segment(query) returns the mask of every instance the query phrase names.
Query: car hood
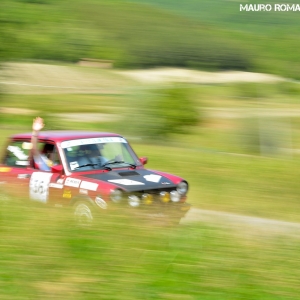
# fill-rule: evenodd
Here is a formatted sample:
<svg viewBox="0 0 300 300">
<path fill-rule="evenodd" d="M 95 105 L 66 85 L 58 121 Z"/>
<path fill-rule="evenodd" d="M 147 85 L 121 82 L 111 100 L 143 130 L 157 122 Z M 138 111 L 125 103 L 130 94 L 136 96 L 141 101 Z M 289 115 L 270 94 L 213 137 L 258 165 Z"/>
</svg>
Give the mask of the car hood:
<svg viewBox="0 0 300 300">
<path fill-rule="evenodd" d="M 146 169 L 140 169 L 136 170 L 116 170 L 105 173 L 97 174 L 87 174 L 82 176 L 103 181 L 108 182 L 117 186 L 129 192 L 138 191 L 157 189 L 170 188 L 176 187 L 176 185 L 169 179 L 165 176 Z"/>
</svg>

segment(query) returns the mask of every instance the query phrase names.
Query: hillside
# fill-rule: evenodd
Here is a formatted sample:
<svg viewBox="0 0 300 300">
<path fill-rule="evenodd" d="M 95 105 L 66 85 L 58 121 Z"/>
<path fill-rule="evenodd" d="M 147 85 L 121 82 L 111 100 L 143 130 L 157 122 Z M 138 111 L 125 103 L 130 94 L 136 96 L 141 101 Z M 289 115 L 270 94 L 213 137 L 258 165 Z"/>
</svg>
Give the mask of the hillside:
<svg viewBox="0 0 300 300">
<path fill-rule="evenodd" d="M 296 13 L 257 13 L 241 14 L 237 2 L 217 0 L 213 2 L 205 0 L 201 1 L 188 0 L 183 4 L 176 0 L 171 2 L 160 0 L 145 0 L 137 1 L 119 0 L 115 1 L 95 0 L 68 0 L 64 1 L 52 0 L 2 0 L 0 6 L 0 54 L 4 60 L 50 60 L 68 62 L 75 62 L 84 57 L 114 60 L 114 67 L 122 68 L 183 67 L 206 70 L 241 70 L 270 73 L 299 79 L 299 70 L 300 54 L 296 50 L 300 45 L 296 30 L 299 26 L 299 20 Z"/>
<path fill-rule="evenodd" d="M 251 33 L 259 35 L 264 35 L 273 34 L 278 36 L 284 34 L 282 33 L 296 34 L 300 25 L 299 14 L 291 11 L 281 12 L 272 10 L 268 12 L 252 12 L 248 13 L 244 12 L 240 12 L 240 3 L 244 6 L 250 2 L 248 1 L 244 1 L 216 0 L 212 1 L 208 0 L 188 0 L 184 1 L 176 0 L 132 0 L 130 1 L 151 6 L 152 8 L 156 8 L 173 13 L 179 16 L 191 19 L 229 30 L 233 30 L 245 33 Z M 279 1 L 271 0 L 267 2 L 267 3 L 272 5 L 272 9 Z M 251 4 L 260 4 L 262 2 L 258 0 L 252 0 Z M 292 2 L 284 0 L 279 2 L 283 4 Z"/>
<path fill-rule="evenodd" d="M 204 23 L 211 27 L 216 28 L 223 37 L 229 36 L 237 41 L 252 52 L 253 57 L 251 57 L 255 62 L 255 71 L 278 74 L 299 79 L 300 64 L 300 56 L 298 51 L 295 51 L 300 45 L 298 30 L 300 26 L 299 12 L 282 12 L 272 10 L 268 12 L 240 12 L 239 8 L 240 4 L 249 4 L 249 1 L 245 1 L 217 0 L 213 1 L 207 0 L 188 0 L 184 1 L 176 0 L 171 1 L 165 0 L 130 0 L 133 2 L 142 3 L 150 7 L 159 9 L 197 22 Z M 273 0 L 266 2 L 274 7 L 279 1 Z M 250 4 L 259 4 L 263 2 L 258 0 L 253 0 Z M 290 1 L 284 0 L 279 4 L 290 4 Z"/>
</svg>

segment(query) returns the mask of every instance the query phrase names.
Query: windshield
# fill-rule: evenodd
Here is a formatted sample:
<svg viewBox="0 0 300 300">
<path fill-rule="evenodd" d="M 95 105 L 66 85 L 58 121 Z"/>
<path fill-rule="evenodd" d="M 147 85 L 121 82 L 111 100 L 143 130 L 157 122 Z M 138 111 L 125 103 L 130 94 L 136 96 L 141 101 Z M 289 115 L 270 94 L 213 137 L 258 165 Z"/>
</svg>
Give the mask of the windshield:
<svg viewBox="0 0 300 300">
<path fill-rule="evenodd" d="M 110 170 L 114 168 L 127 167 L 134 167 L 140 164 L 138 159 L 131 149 L 126 140 L 120 137 L 107 137 L 103 138 L 94 138 L 65 141 L 61 143 L 69 170 L 73 172 L 88 171 L 86 170 L 105 169 Z"/>
</svg>

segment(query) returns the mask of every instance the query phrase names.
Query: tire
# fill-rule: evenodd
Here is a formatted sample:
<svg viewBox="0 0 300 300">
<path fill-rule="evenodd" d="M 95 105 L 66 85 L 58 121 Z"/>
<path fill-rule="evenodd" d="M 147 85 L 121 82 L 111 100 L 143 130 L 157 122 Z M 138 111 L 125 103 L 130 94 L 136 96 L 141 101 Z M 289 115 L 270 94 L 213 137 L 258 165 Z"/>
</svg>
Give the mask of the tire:
<svg viewBox="0 0 300 300">
<path fill-rule="evenodd" d="M 87 201 L 77 201 L 73 206 L 73 211 L 75 220 L 78 225 L 84 227 L 91 226 L 93 222 L 95 217 L 94 210 L 93 206 Z"/>
</svg>

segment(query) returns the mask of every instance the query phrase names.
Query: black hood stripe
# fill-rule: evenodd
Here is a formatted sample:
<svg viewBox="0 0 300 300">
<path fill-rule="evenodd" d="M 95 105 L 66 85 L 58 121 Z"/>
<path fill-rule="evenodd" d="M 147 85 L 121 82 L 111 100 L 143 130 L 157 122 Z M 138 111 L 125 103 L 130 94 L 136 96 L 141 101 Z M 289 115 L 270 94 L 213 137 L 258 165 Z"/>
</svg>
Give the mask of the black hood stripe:
<svg viewBox="0 0 300 300">
<path fill-rule="evenodd" d="M 109 182 L 129 192 L 138 191 L 148 190 L 177 187 L 174 183 L 167 178 L 161 175 L 159 175 L 151 171 L 144 169 L 132 171 L 125 170 L 127 171 L 111 171 L 106 173 L 94 174 L 88 174 L 84 176 L 95 179 L 103 181 Z"/>
</svg>

